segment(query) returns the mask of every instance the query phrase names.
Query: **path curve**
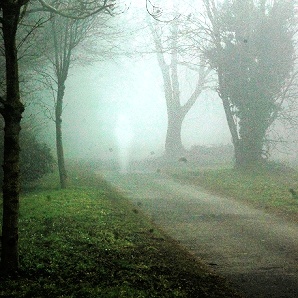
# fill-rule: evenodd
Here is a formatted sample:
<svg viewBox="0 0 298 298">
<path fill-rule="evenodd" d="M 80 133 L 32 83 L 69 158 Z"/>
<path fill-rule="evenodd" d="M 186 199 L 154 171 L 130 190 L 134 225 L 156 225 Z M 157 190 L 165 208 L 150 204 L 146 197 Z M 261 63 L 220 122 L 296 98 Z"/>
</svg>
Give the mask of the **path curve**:
<svg viewBox="0 0 298 298">
<path fill-rule="evenodd" d="M 101 173 L 105 179 L 121 190 L 158 225 L 173 238 L 177 240 L 195 255 L 201 259 L 218 273 L 226 277 L 239 292 L 243 293 L 245 297 L 259 298 L 264 297 L 276 298 L 285 297 L 298 297 L 298 225 L 253 208 L 238 201 L 209 194 L 203 188 L 182 184 L 165 175 L 158 173 L 139 173 L 121 174 L 114 172 Z"/>
</svg>

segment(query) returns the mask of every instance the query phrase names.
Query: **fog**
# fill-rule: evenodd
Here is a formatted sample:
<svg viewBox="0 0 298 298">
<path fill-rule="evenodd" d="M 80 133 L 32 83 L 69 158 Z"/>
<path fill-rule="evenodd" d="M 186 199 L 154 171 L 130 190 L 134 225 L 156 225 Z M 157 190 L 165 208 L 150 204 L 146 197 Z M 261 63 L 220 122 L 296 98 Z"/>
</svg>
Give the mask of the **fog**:
<svg viewBox="0 0 298 298">
<path fill-rule="evenodd" d="M 64 153 L 66 158 L 118 160 L 121 168 L 131 160 L 151 157 L 153 151 L 157 156 L 164 154 L 167 128 L 167 112 L 163 78 L 152 43 L 148 47 L 148 36 L 151 32 L 147 29 L 136 34 L 120 36 L 116 37 L 114 43 L 118 47 L 125 45 L 115 56 L 102 57 L 101 61 L 90 62 L 83 66 L 84 62 L 72 65 L 66 83 L 62 123 Z M 220 145 L 232 144 L 232 140 L 221 100 L 216 92 L 217 84 L 215 75 L 215 83 L 200 94 L 195 104 L 186 115 L 182 127 L 182 143 L 186 150 L 195 145 L 215 146 Z M 115 28 L 124 27 L 123 31 L 140 29 L 144 25 L 144 21 L 134 19 L 135 13 L 139 10 L 146 14 L 143 3 L 135 1 L 125 13 L 114 18 L 110 22 Z M 289 130 L 285 133 L 282 126 L 275 124 L 272 136 L 287 134 L 286 138 L 292 142 L 287 148 L 282 142 L 282 150 L 271 151 L 273 158 L 282 159 L 288 158 L 292 160 L 296 158 L 294 130 Z M 181 95 L 181 102 L 185 101 L 194 89 L 197 74 L 190 71 L 181 73 L 179 80 Z M 40 134 L 55 151 L 55 126 L 53 121 L 43 119 L 46 123 Z M 195 11 L 193 5 L 179 5 L 179 12 L 174 12 L 174 17 L 182 18 L 191 11 Z M 163 17 L 170 19 L 173 14 L 172 1 L 165 1 L 163 5 Z M 41 96 L 53 105 L 50 93 L 45 91 Z M 34 113 L 36 108 L 28 106 L 27 113 Z M 145 48 L 152 53 L 144 55 L 140 54 Z M 132 51 L 132 48 L 137 48 L 127 56 L 125 51 Z"/>
<path fill-rule="evenodd" d="M 67 82 L 64 102 L 63 121 L 63 132 L 66 157 L 75 158 L 86 158 L 115 159 L 124 146 L 128 151 L 130 158 L 145 158 L 150 156 L 150 152 L 153 151 L 159 154 L 163 154 L 167 125 L 167 117 L 162 78 L 155 57 L 141 61 L 135 61 L 131 59 L 122 59 L 118 62 L 98 62 L 86 67 L 73 67 Z M 184 120 L 182 131 L 182 140 L 185 147 L 189 148 L 193 145 L 205 145 L 228 144 L 231 140 L 221 102 L 216 93 L 209 91 L 202 94 L 195 105 Z M 47 137 L 54 141 L 54 124 L 50 121 L 46 129 Z"/>
<path fill-rule="evenodd" d="M 19 289 L 32 293 L 39 293 L 37 284 L 51 291 L 56 288 L 68 289 L 61 282 L 66 280 L 55 272 L 67 268 L 67 281 L 74 282 L 74 295 L 102 296 L 108 293 L 98 283 L 103 281 L 115 295 L 128 295 L 135 286 L 139 294 L 157 297 L 150 290 L 167 291 L 166 296 L 185 296 L 181 284 L 191 288 L 196 284 L 208 296 L 204 280 L 191 273 L 196 256 L 206 264 L 198 267 L 206 279 L 220 275 L 246 297 L 296 297 L 298 289 L 298 219 L 297 129 L 298 125 L 297 17 L 293 14 L 294 1 L 253 0 L 241 1 L 204 1 L 204 12 L 200 1 L 125 0 L 121 1 L 104 1 L 104 6 L 98 10 L 98 1 L 63 1 L 44 6 L 43 1 L 7 1 L 0 5 L 0 20 L 3 40 L 0 79 L 0 112 L 3 117 L 3 219 L 1 241 L 1 266 L 16 285 L 14 276 L 22 279 Z M 166 242 L 172 242 L 175 253 L 168 258 L 175 266 L 181 245 L 191 263 L 189 276 L 182 263 L 176 290 L 166 275 L 161 275 L 162 287 L 158 285 L 158 273 L 174 272 L 176 267 L 159 264 L 163 257 L 158 247 L 167 254 Z M 20 259 L 25 264 L 19 267 L 18 232 L 19 222 L 23 244 L 21 253 L 30 256 Z M 72 267 L 60 261 L 59 245 L 62 257 L 71 257 Z M 123 223 L 131 218 L 134 222 L 125 231 Z M 95 256 L 94 274 L 88 267 Z M 45 283 L 55 275 L 60 282 Z M 46 248 L 47 259 L 40 253 L 39 248 Z M 84 255 L 81 261 L 77 250 L 78 246 Z M 59 176 L 61 193 L 55 185 Z M 221 291 L 213 281 L 210 288 Z M 93 292 L 84 289 L 89 282 Z M 132 264 L 140 256 L 139 265 Z M 21 15 L 15 5 L 22 8 Z M 114 268 L 106 271 L 106 265 Z M 75 275 L 68 274 L 74 268 Z"/>
</svg>

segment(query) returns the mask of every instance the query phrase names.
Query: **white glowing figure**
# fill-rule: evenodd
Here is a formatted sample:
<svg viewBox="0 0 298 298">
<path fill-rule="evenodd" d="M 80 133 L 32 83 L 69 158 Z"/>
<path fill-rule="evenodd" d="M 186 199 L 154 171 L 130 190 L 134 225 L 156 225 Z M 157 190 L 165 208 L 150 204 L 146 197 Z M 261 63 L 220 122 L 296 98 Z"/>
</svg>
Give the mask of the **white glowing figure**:
<svg viewBox="0 0 298 298">
<path fill-rule="evenodd" d="M 130 149 L 134 134 L 133 135 L 133 131 L 129 117 L 126 115 L 119 115 L 118 118 L 115 130 L 116 135 L 118 143 L 119 153 L 119 161 L 121 173 L 128 173 L 129 157 Z"/>
</svg>

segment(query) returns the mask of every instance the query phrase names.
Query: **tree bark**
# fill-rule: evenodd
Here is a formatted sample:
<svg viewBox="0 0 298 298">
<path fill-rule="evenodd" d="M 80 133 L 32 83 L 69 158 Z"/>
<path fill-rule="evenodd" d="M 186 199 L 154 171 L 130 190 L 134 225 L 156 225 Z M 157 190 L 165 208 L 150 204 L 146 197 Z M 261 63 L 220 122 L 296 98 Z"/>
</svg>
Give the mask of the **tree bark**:
<svg viewBox="0 0 298 298">
<path fill-rule="evenodd" d="M 232 141 L 234 148 L 235 166 L 238 167 L 241 163 L 242 157 L 242 153 L 240 149 L 240 141 L 239 134 L 237 128 L 231 109 L 231 105 L 226 93 L 225 89 L 224 76 L 222 72 L 220 66 L 217 71 L 218 73 L 219 95 L 222 101 L 228 126 L 232 137 Z"/>
<path fill-rule="evenodd" d="M 182 144 L 181 135 L 182 124 L 184 117 L 181 112 L 175 111 L 170 111 L 168 108 L 168 122 L 166 139 L 165 146 L 166 155 L 169 157 L 175 157 L 180 155 L 184 152 L 184 148 Z"/>
<path fill-rule="evenodd" d="M 4 135 L 4 153 L 3 168 L 4 172 L 3 187 L 3 212 L 2 235 L 1 268 L 2 272 L 9 272 L 16 271 L 19 265 L 18 244 L 18 228 L 19 206 L 20 178 L 20 170 L 19 165 L 20 155 L 19 136 L 21 128 L 20 124 L 24 107 L 20 100 L 18 72 L 18 63 L 16 43 L 16 33 L 17 31 L 21 5 L 17 3 L 12 2 L 1 5 L 2 11 L 2 29 L 4 44 L 6 64 L 6 99 L 1 100 L 2 107 L 1 112 L 5 122 Z"/>
<path fill-rule="evenodd" d="M 239 134 L 240 136 L 240 141 L 239 145 L 240 157 L 236 166 L 238 167 L 245 168 L 251 166 L 259 165 L 260 163 L 264 162 L 263 154 L 264 150 L 264 146 L 267 128 L 267 125 L 260 127 L 260 124 L 255 123 L 254 118 L 254 114 L 245 118 L 240 119 L 241 123 Z M 254 109 L 251 113 L 257 114 L 259 112 Z"/>
<path fill-rule="evenodd" d="M 58 166 L 60 181 L 60 187 L 64 190 L 67 186 L 67 174 L 65 164 L 63 145 L 62 130 L 62 118 L 63 100 L 65 87 L 64 83 L 60 83 L 58 80 L 58 85 L 57 100 L 55 110 L 55 114 L 56 136 L 56 144 L 57 154 Z"/>
</svg>

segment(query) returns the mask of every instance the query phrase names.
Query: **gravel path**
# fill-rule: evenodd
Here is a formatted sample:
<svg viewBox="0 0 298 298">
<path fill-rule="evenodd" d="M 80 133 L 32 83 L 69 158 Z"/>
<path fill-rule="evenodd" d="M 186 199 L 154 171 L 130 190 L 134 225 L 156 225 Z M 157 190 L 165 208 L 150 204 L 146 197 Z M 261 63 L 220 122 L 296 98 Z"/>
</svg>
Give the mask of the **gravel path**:
<svg viewBox="0 0 298 298">
<path fill-rule="evenodd" d="M 172 237 L 177 240 L 194 254 L 200 258 L 216 272 L 226 277 L 236 289 L 246 297 L 260 298 L 265 297 L 298 297 L 298 224 L 287 222 L 277 217 L 253 208 L 235 200 L 211 195 L 200 187 L 184 185 L 164 175 L 155 173 L 143 173 L 122 175 L 115 172 L 107 172 L 103 176 L 120 189 L 158 225 Z"/>
</svg>

